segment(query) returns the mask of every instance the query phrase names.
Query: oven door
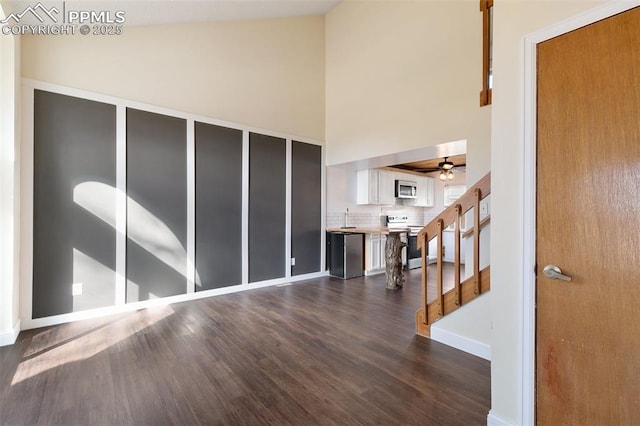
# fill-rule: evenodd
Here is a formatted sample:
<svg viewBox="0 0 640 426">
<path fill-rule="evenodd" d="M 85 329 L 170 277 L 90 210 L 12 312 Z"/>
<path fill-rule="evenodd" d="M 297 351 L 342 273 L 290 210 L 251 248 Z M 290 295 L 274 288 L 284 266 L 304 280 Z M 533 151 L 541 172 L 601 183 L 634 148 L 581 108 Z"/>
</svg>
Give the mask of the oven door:
<svg viewBox="0 0 640 426">
<path fill-rule="evenodd" d="M 419 268 L 422 266 L 421 251 L 417 245 L 417 234 L 409 234 L 407 244 L 407 265 L 409 269 Z"/>
</svg>

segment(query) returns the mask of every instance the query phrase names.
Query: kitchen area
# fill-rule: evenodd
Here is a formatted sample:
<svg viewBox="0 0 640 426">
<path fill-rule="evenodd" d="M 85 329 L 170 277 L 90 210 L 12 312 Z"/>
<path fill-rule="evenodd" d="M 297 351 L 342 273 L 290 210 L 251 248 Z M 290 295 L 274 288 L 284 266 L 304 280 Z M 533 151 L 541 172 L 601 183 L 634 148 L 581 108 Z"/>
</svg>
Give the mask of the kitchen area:
<svg viewBox="0 0 640 426">
<path fill-rule="evenodd" d="M 331 166 L 327 168 L 327 215 L 326 219 L 327 243 L 327 265 L 330 275 L 346 279 L 385 273 L 387 262 L 385 252 L 388 238 L 398 236 L 402 245 L 400 256 L 403 270 L 422 268 L 421 251 L 417 247 L 417 233 L 466 190 L 465 153 L 451 156 L 434 157 L 427 160 L 413 161 L 368 168 L 357 169 L 354 165 L 344 166 Z M 443 259 L 453 263 L 453 229 L 444 231 Z M 426 260 L 429 265 L 436 262 L 436 240 L 431 240 Z M 466 248 L 460 247 L 463 254 Z"/>
</svg>

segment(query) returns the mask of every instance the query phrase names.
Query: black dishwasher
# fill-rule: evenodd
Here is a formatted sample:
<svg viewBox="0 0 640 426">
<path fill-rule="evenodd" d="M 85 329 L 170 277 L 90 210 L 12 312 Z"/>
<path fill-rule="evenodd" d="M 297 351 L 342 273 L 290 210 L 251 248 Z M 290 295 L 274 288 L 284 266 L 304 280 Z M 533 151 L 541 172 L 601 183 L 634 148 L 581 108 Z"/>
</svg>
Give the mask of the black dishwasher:
<svg viewBox="0 0 640 426">
<path fill-rule="evenodd" d="M 327 261 L 330 275 L 341 278 L 346 279 L 363 276 L 364 272 L 364 241 L 363 234 L 358 233 L 340 232 L 327 232 Z"/>
</svg>

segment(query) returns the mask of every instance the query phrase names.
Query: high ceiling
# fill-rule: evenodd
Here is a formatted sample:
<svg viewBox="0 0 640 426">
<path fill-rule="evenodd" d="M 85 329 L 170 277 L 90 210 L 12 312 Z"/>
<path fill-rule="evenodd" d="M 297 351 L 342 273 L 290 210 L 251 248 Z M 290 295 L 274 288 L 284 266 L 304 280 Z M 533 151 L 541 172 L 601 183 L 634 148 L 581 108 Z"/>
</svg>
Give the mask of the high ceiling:
<svg viewBox="0 0 640 426">
<path fill-rule="evenodd" d="M 129 0 L 111 1 L 95 0 L 73 1 L 56 1 L 42 0 L 43 4 L 48 7 L 56 6 L 63 11 L 63 3 L 66 10 L 114 11 L 123 10 L 126 14 L 126 26 L 138 26 L 237 20 L 262 19 L 299 16 L 324 15 L 341 1 L 339 0 L 201 0 L 197 1 L 189 0 Z M 29 6 L 33 6 L 38 1 L 26 1 L 22 0 L 14 1 L 2 0 L 0 3 L 7 15 L 12 12 L 20 12 Z"/>
</svg>

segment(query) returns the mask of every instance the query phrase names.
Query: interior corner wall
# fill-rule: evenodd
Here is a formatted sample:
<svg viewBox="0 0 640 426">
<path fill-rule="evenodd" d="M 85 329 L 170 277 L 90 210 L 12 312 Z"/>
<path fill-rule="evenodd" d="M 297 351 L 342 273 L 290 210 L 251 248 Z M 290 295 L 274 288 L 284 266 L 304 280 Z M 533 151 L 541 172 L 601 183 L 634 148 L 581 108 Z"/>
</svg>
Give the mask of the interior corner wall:
<svg viewBox="0 0 640 426">
<path fill-rule="evenodd" d="M 22 77 L 104 94 L 226 121 L 320 141 L 324 140 L 325 55 L 324 16 L 315 16 L 244 21 L 140 27 L 125 27 L 122 35 L 24 36 L 22 46 Z"/>
<path fill-rule="evenodd" d="M 18 190 L 19 186 L 19 140 L 20 132 L 19 118 L 20 42 L 20 38 L 1 34 L 0 39 L 0 346 L 13 343 L 19 330 L 19 255 L 19 234 L 20 218 Z"/>
<path fill-rule="evenodd" d="M 493 164 L 492 173 L 491 304 L 493 330 L 491 343 L 492 357 L 491 379 L 492 402 L 491 414 L 512 424 L 523 424 L 522 380 L 523 374 L 522 356 L 523 350 L 531 350 L 523 340 L 522 328 L 523 246 L 522 236 L 523 216 L 522 206 L 523 194 L 522 168 L 524 151 L 523 126 L 524 46 L 523 39 L 526 35 L 562 21 L 604 3 L 599 1 L 545 2 L 542 8 L 540 1 L 496 1 L 494 7 L 493 55 L 494 82 L 493 95 L 491 159 Z"/>
<path fill-rule="evenodd" d="M 383 1 L 375 2 L 343 1 L 326 15 L 326 161 L 328 165 L 360 160 L 458 140 L 467 140 L 469 181 L 476 181 L 490 170 L 490 107 L 480 107 L 482 56 L 482 20 L 477 1 Z"/>
</svg>

